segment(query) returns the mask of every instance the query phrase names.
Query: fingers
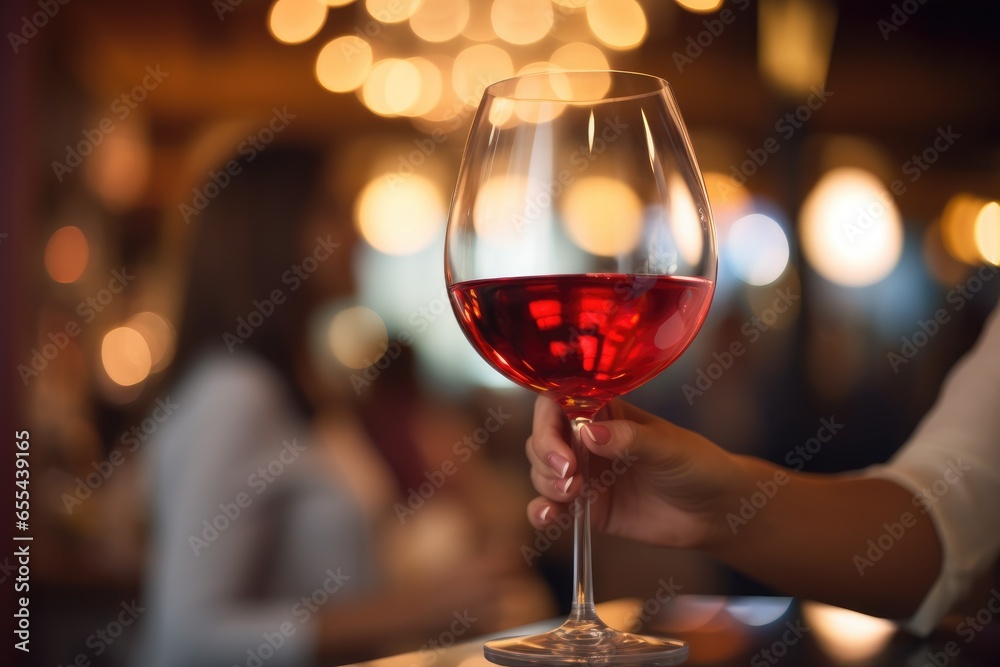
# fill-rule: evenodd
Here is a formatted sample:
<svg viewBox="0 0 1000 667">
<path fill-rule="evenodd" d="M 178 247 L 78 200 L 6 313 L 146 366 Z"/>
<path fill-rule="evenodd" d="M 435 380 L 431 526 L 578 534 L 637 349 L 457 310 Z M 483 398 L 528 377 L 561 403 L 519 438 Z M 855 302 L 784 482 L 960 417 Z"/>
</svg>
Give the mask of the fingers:
<svg viewBox="0 0 1000 667">
<path fill-rule="evenodd" d="M 573 475 L 576 465 L 572 449 L 566 440 L 564 432 L 566 420 L 559 406 L 547 398 L 541 396 L 536 399 L 532 434 L 526 443 L 526 452 L 533 471 L 544 477 L 554 480 L 564 480 Z M 545 493 L 540 488 L 538 492 Z"/>
<path fill-rule="evenodd" d="M 573 499 L 579 492 L 583 484 L 583 480 L 574 475 L 561 479 L 548 477 L 533 467 L 530 474 L 534 489 L 542 495 L 556 502 L 567 502 Z"/>
<path fill-rule="evenodd" d="M 550 499 L 545 497 L 538 497 L 529 502 L 527 509 L 527 514 L 529 521 L 534 528 L 538 529 L 542 529 L 551 524 L 557 516 L 568 511 L 567 504 L 554 502 Z"/>
</svg>

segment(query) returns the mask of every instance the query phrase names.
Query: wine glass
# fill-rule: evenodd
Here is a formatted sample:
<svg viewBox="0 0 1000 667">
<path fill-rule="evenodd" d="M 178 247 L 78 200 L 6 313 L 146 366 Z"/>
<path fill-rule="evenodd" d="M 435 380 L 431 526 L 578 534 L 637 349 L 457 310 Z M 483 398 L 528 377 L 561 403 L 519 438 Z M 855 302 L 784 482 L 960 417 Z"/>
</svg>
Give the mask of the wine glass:
<svg viewBox="0 0 1000 667">
<path fill-rule="evenodd" d="M 706 317 L 714 290 L 717 260 L 715 230 L 704 185 L 681 115 L 667 82 L 654 76 L 616 71 L 577 71 L 528 74 L 487 86 L 471 128 L 449 216 L 445 257 L 446 281 L 457 320 L 471 344 L 495 369 L 516 383 L 557 400 L 572 423 L 572 445 L 578 461 L 576 473 L 588 482 L 588 453 L 581 441 L 581 430 L 609 400 L 638 387 L 669 366 L 691 343 Z M 598 491 L 585 489 L 574 503 L 574 596 L 570 618 L 552 632 L 487 642 L 484 656 L 496 664 L 533 666 L 543 664 L 674 665 L 687 659 L 685 642 L 616 631 L 603 623 L 594 610 L 590 546 L 590 502 Z"/>
</svg>

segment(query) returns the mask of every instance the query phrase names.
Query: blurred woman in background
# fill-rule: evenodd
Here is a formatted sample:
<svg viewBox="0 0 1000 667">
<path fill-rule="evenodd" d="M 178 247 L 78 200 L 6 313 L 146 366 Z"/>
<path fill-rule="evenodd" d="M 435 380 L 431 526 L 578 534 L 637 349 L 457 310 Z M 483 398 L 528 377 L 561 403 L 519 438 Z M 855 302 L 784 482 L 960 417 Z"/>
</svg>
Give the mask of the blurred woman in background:
<svg viewBox="0 0 1000 667">
<path fill-rule="evenodd" d="M 512 565 L 481 549 L 440 571 L 404 569 L 405 581 L 387 580 L 381 546 L 389 542 L 405 552 L 413 542 L 385 540 L 381 529 L 400 490 L 426 469 L 405 415 L 416 409 L 412 389 L 392 392 L 389 378 L 362 413 L 313 369 L 306 346 L 308 314 L 321 299 L 346 292 L 349 249 L 338 244 L 335 206 L 317 196 L 324 165 L 315 151 L 271 146 L 247 163 L 193 220 L 196 228 L 170 398 L 178 407 L 150 444 L 152 523 L 145 591 L 144 635 L 135 662 L 152 667 L 211 665 L 294 665 L 357 660 L 392 651 L 417 649 L 462 619 L 467 637 L 494 629 L 501 623 L 504 587 L 514 578 Z M 545 598 L 528 586 L 535 613 L 546 611 Z M 315 428 L 311 424 L 318 403 L 323 406 Z M 387 432 L 373 426 L 395 424 Z"/>
</svg>

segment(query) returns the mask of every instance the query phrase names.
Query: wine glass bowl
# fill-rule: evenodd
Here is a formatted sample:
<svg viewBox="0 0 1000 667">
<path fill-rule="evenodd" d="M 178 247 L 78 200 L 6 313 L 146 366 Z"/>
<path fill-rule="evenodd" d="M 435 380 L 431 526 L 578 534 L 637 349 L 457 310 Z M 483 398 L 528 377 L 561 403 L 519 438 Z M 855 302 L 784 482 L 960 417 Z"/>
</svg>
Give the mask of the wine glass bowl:
<svg viewBox="0 0 1000 667">
<path fill-rule="evenodd" d="M 491 365 L 514 382 L 555 399 L 572 422 L 578 475 L 587 481 L 587 452 L 580 440 L 580 429 L 611 399 L 634 389 L 668 367 L 692 342 L 707 315 L 714 290 L 717 259 L 715 231 L 704 185 L 686 130 L 668 84 L 658 77 L 624 72 L 543 72 L 501 81 L 487 87 L 470 132 L 449 216 L 445 257 L 446 280 L 457 320 L 470 342 Z M 619 632 L 604 625 L 594 612 L 590 568 L 589 502 L 574 502 L 576 592 L 569 620 L 552 633 L 487 642 L 485 653 L 489 660 L 504 665 L 571 664 L 678 664 L 688 651 L 682 642 Z"/>
</svg>

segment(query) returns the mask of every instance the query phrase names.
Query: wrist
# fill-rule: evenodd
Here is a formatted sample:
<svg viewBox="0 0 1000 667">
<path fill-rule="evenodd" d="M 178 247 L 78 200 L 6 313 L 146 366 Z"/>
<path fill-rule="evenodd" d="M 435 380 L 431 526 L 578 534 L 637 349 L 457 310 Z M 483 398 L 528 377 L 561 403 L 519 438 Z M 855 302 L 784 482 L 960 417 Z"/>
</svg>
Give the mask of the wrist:
<svg viewBox="0 0 1000 667">
<path fill-rule="evenodd" d="M 705 550 L 719 558 L 738 551 L 756 534 L 767 531 L 768 507 L 793 480 L 794 472 L 783 467 L 755 457 L 735 454 L 732 457 L 736 471 L 734 483 L 730 484 L 720 501 L 716 524 L 715 537 Z"/>
</svg>

